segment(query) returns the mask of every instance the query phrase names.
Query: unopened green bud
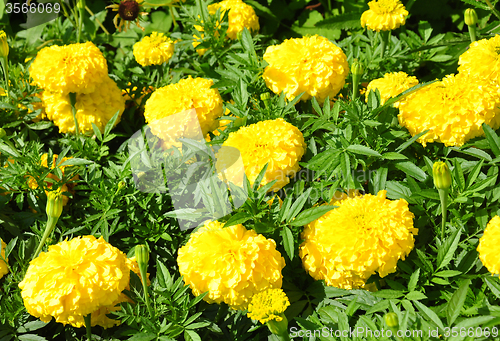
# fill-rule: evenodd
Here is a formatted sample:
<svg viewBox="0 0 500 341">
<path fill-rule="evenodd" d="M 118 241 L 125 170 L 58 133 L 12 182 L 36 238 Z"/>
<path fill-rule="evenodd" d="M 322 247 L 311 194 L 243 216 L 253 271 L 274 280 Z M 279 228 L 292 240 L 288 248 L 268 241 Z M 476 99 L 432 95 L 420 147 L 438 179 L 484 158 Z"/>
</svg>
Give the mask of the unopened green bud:
<svg viewBox="0 0 500 341">
<path fill-rule="evenodd" d="M 284 313 L 280 313 L 279 317 L 283 317 L 281 321 L 271 320 L 266 322 L 267 325 L 269 330 L 274 334 L 280 336 L 288 333 L 288 321 Z"/>
<path fill-rule="evenodd" d="M 474 9 L 470 8 L 467 8 L 464 15 L 465 24 L 469 26 L 476 25 L 478 21 L 478 17 L 476 12 Z"/>
<path fill-rule="evenodd" d="M 388 327 L 391 328 L 398 328 L 399 324 L 398 319 L 398 317 L 396 313 L 390 312 L 391 313 L 387 313 L 384 317 L 384 320 Z"/>
<path fill-rule="evenodd" d="M 267 92 L 260 94 L 260 96 L 261 100 L 265 101 L 270 99 L 270 94 Z"/>
<path fill-rule="evenodd" d="M 81 10 L 85 9 L 86 3 L 85 5 L 85 0 L 78 0 L 77 4 L 77 8 L 80 10 Z"/>
<path fill-rule="evenodd" d="M 9 46 L 8 46 L 6 33 L 2 30 L 0 32 L 0 57 L 2 57 L 7 58 L 7 57 L 9 53 Z"/>
<path fill-rule="evenodd" d="M 354 59 L 354 60 L 351 66 L 351 70 L 354 76 L 355 75 L 359 76 L 363 75 L 364 71 L 364 69 L 363 65 L 358 59 Z"/>
<path fill-rule="evenodd" d="M 139 266 L 140 267 L 145 265 L 147 268 L 147 266 L 149 262 L 149 252 L 147 246 L 143 244 L 139 245 L 136 245 L 135 250 L 135 252 L 136 260 Z"/>
<path fill-rule="evenodd" d="M 440 162 L 435 162 L 433 166 L 433 175 L 435 187 L 439 190 L 447 190 L 450 188 L 452 180 L 451 179 L 451 173 L 446 163 L 439 161 Z"/>
<path fill-rule="evenodd" d="M 2 128 L 0 128 L 0 140 L 4 139 L 7 135 L 6 131 Z"/>
<path fill-rule="evenodd" d="M 59 190 L 53 191 L 48 192 L 47 197 L 47 201 L 46 212 L 48 217 L 58 219 L 60 216 L 62 212 L 63 206 L 63 197 L 61 193 L 61 192 L 60 188 Z"/>
</svg>

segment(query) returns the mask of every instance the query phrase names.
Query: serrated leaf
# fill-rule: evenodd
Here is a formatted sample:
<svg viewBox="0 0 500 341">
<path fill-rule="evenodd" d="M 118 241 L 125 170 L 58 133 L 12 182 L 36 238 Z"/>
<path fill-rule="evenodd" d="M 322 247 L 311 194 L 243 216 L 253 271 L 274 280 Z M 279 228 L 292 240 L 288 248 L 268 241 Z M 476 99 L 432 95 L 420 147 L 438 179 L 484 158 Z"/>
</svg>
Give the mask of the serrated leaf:
<svg viewBox="0 0 500 341">
<path fill-rule="evenodd" d="M 391 160 L 400 160 L 409 159 L 404 155 L 399 153 L 393 152 L 389 152 L 382 154 L 382 156 L 384 159 Z"/>
<path fill-rule="evenodd" d="M 461 271 L 453 270 L 443 270 L 445 271 L 440 271 L 434 274 L 434 276 L 442 277 L 445 278 L 454 277 L 459 275 L 463 273 Z"/>
<path fill-rule="evenodd" d="M 438 270 L 448 265 L 451 260 L 452 259 L 457 248 L 460 240 L 461 234 L 461 230 L 457 228 L 452 235 L 448 237 L 438 250 L 437 261 L 436 260 L 437 265 L 436 270 Z"/>
<path fill-rule="evenodd" d="M 380 290 L 372 293 L 373 296 L 383 298 L 389 299 L 393 299 L 401 297 L 405 295 L 404 292 L 398 290 L 384 289 L 385 290 Z"/>
<path fill-rule="evenodd" d="M 411 145 L 413 143 L 419 138 L 428 132 L 430 130 L 426 130 L 414 136 L 410 139 L 404 143 L 402 144 L 397 148 L 396 147 L 396 152 L 400 153 L 405 149 Z"/>
<path fill-rule="evenodd" d="M 408 290 L 411 292 L 414 291 L 418 282 L 420 274 L 420 268 L 419 268 L 411 275 L 408 286 Z"/>
<path fill-rule="evenodd" d="M 279 232 L 282 237 L 283 242 L 283 246 L 290 260 L 293 260 L 295 247 L 294 246 L 294 240 L 293 235 L 290 229 L 286 226 Z"/>
<path fill-rule="evenodd" d="M 291 223 L 292 226 L 304 226 L 317 219 L 325 214 L 330 211 L 336 208 L 337 206 L 326 205 L 324 206 L 314 207 L 303 211 L 299 214 L 297 216 Z"/>
<path fill-rule="evenodd" d="M 95 162 L 79 158 L 72 158 L 68 159 L 58 165 L 59 167 L 64 166 L 68 166 L 83 165 L 92 164 Z"/>
<path fill-rule="evenodd" d="M 378 152 L 368 147 L 361 145 L 354 144 L 347 147 L 347 151 L 351 151 L 350 152 L 362 155 L 370 156 L 374 156 L 381 157 L 382 155 Z"/>
<path fill-rule="evenodd" d="M 285 217 L 287 222 L 290 222 L 293 218 L 297 216 L 302 209 L 308 199 L 313 188 L 309 188 L 303 194 L 298 197 L 292 205 L 288 213 Z"/>
<path fill-rule="evenodd" d="M 496 157 L 500 157 L 500 139 L 494 130 L 488 125 L 484 123 L 483 122 L 482 126 L 485 136 L 492 151 Z"/>
<path fill-rule="evenodd" d="M 425 172 L 414 164 L 414 163 L 407 161 L 409 162 L 400 162 L 395 165 L 395 167 L 406 173 L 408 175 L 413 177 L 418 180 L 422 182 L 426 180 L 427 176 Z"/>
<path fill-rule="evenodd" d="M 419 291 L 411 291 L 404 297 L 408 300 L 416 301 L 426 299 L 427 297 L 426 295 Z"/>
<path fill-rule="evenodd" d="M 454 323 L 456 319 L 460 314 L 460 312 L 465 302 L 466 297 L 467 293 L 470 283 L 470 279 L 465 279 L 460 285 L 456 292 L 452 295 L 451 299 L 447 303 L 446 315 L 448 326 L 450 326 Z"/>
<path fill-rule="evenodd" d="M 413 304 L 419 309 L 420 313 L 424 315 L 427 319 L 431 321 L 442 330 L 444 330 L 444 326 L 442 322 L 439 318 L 436 313 L 426 306 L 420 302 L 418 301 L 413 301 Z"/>
<path fill-rule="evenodd" d="M 499 279 L 496 277 L 484 277 L 484 281 L 490 289 L 495 296 L 500 299 L 500 286 Z"/>
</svg>

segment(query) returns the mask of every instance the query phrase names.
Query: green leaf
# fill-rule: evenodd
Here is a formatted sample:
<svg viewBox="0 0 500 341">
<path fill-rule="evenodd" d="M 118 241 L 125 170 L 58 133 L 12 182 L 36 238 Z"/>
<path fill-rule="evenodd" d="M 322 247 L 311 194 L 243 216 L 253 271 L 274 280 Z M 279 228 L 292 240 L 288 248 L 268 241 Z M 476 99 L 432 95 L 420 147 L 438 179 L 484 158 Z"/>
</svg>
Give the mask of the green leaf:
<svg viewBox="0 0 500 341">
<path fill-rule="evenodd" d="M 491 277 L 484 277 L 484 281 L 490 289 L 495 296 L 500 299 L 500 286 L 499 279 L 496 277 Z"/>
<path fill-rule="evenodd" d="M 389 152 L 382 154 L 382 156 L 384 159 L 391 160 L 402 160 L 409 159 L 404 155 L 399 153 L 393 152 Z"/>
<path fill-rule="evenodd" d="M 18 336 L 18 340 L 23 341 L 44 341 L 48 340 L 44 337 L 33 334 L 26 334 Z"/>
<path fill-rule="evenodd" d="M 470 173 L 467 179 L 466 183 L 465 188 L 470 188 L 471 186 L 477 178 L 481 171 L 484 161 L 482 160 L 479 162 L 477 162 L 476 167 L 475 165 L 473 169 Z"/>
<path fill-rule="evenodd" d="M 463 273 L 461 271 L 453 270 L 443 270 L 445 271 L 440 271 L 434 274 L 434 276 L 442 277 L 445 278 L 454 277 L 459 275 Z"/>
<path fill-rule="evenodd" d="M 157 335 L 154 333 L 148 333 L 142 332 L 137 334 L 136 334 L 129 338 L 128 341 L 150 341 L 156 339 Z"/>
<path fill-rule="evenodd" d="M 461 153 L 469 155 L 488 161 L 492 161 L 492 159 L 490 155 L 482 150 L 481 150 L 477 148 L 469 148 L 464 150 L 458 149 L 460 148 L 451 147 L 450 149 L 454 150 Z"/>
<path fill-rule="evenodd" d="M 454 167 L 453 172 L 452 172 L 455 178 L 456 183 L 457 183 L 460 190 L 461 191 L 463 191 L 465 188 L 465 178 L 463 172 L 463 171 L 457 158 L 455 158 L 453 159 Z"/>
<path fill-rule="evenodd" d="M 414 305 L 419 309 L 420 313 L 424 315 L 428 320 L 434 322 L 434 324 L 443 330 L 444 330 L 444 326 L 442 322 L 434 311 L 427 307 L 425 305 L 418 301 L 413 301 Z"/>
<path fill-rule="evenodd" d="M 454 323 L 456 319 L 460 314 L 460 312 L 465 302 L 466 297 L 467 293 L 470 283 L 470 279 L 465 279 L 460 285 L 456 292 L 452 295 L 451 299 L 447 303 L 446 315 L 448 326 L 450 326 Z"/>
<path fill-rule="evenodd" d="M 427 297 L 425 294 L 419 291 L 411 291 L 404 297 L 408 300 L 416 301 L 426 299 Z"/>
<path fill-rule="evenodd" d="M 408 147 L 419 138 L 428 132 L 430 130 L 425 130 L 425 131 L 418 134 L 414 136 L 410 139 L 401 145 L 396 149 L 396 152 L 400 153 L 401 152 Z"/>
<path fill-rule="evenodd" d="M 95 162 L 79 158 L 70 158 L 59 164 L 59 167 L 64 166 L 68 166 L 83 165 L 92 164 Z"/>
<path fill-rule="evenodd" d="M 351 29 L 360 28 L 361 24 L 360 19 L 362 12 L 353 12 L 349 11 L 348 13 L 341 14 L 335 15 L 335 16 L 318 22 L 315 26 L 318 27 L 324 27 L 330 29 L 342 29 L 346 30 Z"/>
<path fill-rule="evenodd" d="M 414 291 L 418 282 L 420 274 L 420 268 L 419 268 L 411 275 L 408 286 L 408 290 L 411 292 Z"/>
<path fill-rule="evenodd" d="M 488 11 L 490 11 L 490 9 L 487 5 L 482 2 L 477 1 L 473 0 L 460 0 L 463 2 L 478 8 Z"/>
<path fill-rule="evenodd" d="M 106 137 L 114 126 L 119 116 L 120 112 L 119 109 L 108 122 L 105 127 L 104 132 L 104 136 Z"/>
<path fill-rule="evenodd" d="M 492 151 L 496 157 L 500 157 L 500 139 L 494 130 L 488 125 L 484 123 L 483 122 L 482 126 L 484 133 Z"/>
<path fill-rule="evenodd" d="M 293 235 L 290 229 L 286 225 L 280 232 L 281 237 L 282 235 L 283 245 L 285 250 L 290 260 L 293 260 L 294 254 L 294 240 Z"/>
<path fill-rule="evenodd" d="M 169 291 L 172 287 L 173 283 L 173 279 L 165 265 L 161 262 L 157 260 L 157 267 L 160 271 L 157 272 L 157 279 L 160 286 L 160 287 L 165 288 Z"/>
<path fill-rule="evenodd" d="M 302 209 L 308 199 L 313 188 L 309 188 L 301 195 L 296 200 L 291 207 L 287 215 L 286 216 L 286 221 L 289 222 L 296 216 L 297 216 Z"/>
<path fill-rule="evenodd" d="M 317 219 L 325 214 L 330 211 L 336 208 L 337 206 L 324 205 L 324 206 L 315 207 L 305 210 L 299 214 L 297 216 L 291 223 L 292 226 L 304 226 Z"/>
<path fill-rule="evenodd" d="M 384 290 L 377 291 L 372 293 L 373 296 L 383 298 L 389 299 L 393 299 L 401 297 L 405 295 L 403 291 L 387 289 L 382 289 Z"/>
<path fill-rule="evenodd" d="M 252 216 L 247 212 L 239 212 L 229 218 L 228 221 L 223 225 L 226 227 L 245 223 L 248 220 L 252 218 Z"/>
<path fill-rule="evenodd" d="M 380 157 L 382 156 L 379 152 L 375 151 L 368 147 L 361 145 L 354 144 L 347 147 L 347 151 L 358 154 L 369 156 L 375 156 Z"/>
<path fill-rule="evenodd" d="M 102 142 L 102 135 L 99 129 L 95 124 L 95 123 L 92 122 L 91 124 L 95 135 L 96 135 L 97 139 Z"/>
<path fill-rule="evenodd" d="M 463 320 L 456 324 L 453 328 L 459 331 L 457 336 L 452 336 L 446 340 L 449 341 L 455 341 L 464 340 L 464 337 L 460 335 L 460 330 L 464 330 L 468 331 L 469 328 L 480 326 L 484 326 L 488 322 L 496 318 L 495 316 L 478 316 L 476 317 L 468 318 Z M 489 330 L 490 332 L 488 340 L 492 340 L 493 333 L 491 333 L 491 327 Z M 484 333 L 486 328 L 482 328 L 482 333 L 484 337 L 485 335 Z M 477 336 L 481 336 L 478 331 Z M 475 338 L 470 338 L 467 340 L 472 340 Z M 481 340 L 487 340 L 482 338 L 481 338 Z M 474 328 L 474 333 L 476 330 Z M 498 333 L 498 326 L 497 331 Z"/>
<path fill-rule="evenodd" d="M 427 176 L 425 172 L 413 163 L 408 161 L 404 161 L 406 162 L 400 162 L 395 165 L 395 167 L 401 170 L 407 174 L 408 175 L 413 177 L 418 180 L 422 182 L 426 180 Z"/>
<path fill-rule="evenodd" d="M 457 249 L 460 240 L 461 234 L 461 230 L 457 228 L 452 235 L 448 237 L 441 247 L 439 247 L 437 258 L 437 264 L 436 271 L 448 265 L 453 258 L 454 254 Z"/>
<path fill-rule="evenodd" d="M 187 341 L 191 340 L 194 341 L 201 341 L 201 337 L 193 330 L 188 330 L 187 328 L 184 332 L 184 336 Z"/>
</svg>

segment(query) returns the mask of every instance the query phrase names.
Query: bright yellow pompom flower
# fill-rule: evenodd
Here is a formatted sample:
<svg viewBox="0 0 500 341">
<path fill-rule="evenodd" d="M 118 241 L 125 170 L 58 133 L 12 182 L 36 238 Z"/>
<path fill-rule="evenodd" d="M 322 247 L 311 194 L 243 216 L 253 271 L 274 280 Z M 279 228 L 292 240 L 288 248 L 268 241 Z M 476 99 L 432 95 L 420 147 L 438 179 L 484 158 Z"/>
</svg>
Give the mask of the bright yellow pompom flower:
<svg viewBox="0 0 500 341">
<path fill-rule="evenodd" d="M 248 126 L 241 127 L 238 131 L 230 133 L 227 139 L 223 144 L 217 155 L 216 169 L 218 173 L 222 173 L 227 180 L 239 186 L 243 186 L 243 174 L 240 167 L 231 167 L 239 164 L 238 160 L 240 156 L 247 177 L 252 185 L 267 162 L 269 164 L 261 184 L 264 185 L 272 181 L 277 180 L 270 190 L 277 191 L 290 182 L 289 177 L 293 176 L 300 169 L 299 162 L 306 150 L 306 146 L 303 135 L 298 128 L 282 119 L 262 121 Z"/>
<path fill-rule="evenodd" d="M 171 122 L 167 122 L 168 120 L 161 121 L 172 115 L 180 113 L 190 109 L 195 109 L 202 132 L 202 136 L 206 136 L 207 133 L 216 129 L 220 125 L 217 119 L 223 114 L 223 102 L 218 90 L 210 87 L 215 83 L 211 80 L 200 78 L 194 78 L 190 77 L 180 80 L 178 83 L 165 86 L 154 91 L 150 98 L 146 101 L 144 114 L 146 121 L 151 126 L 151 130 L 157 137 L 172 135 Z M 177 129 L 182 129 L 182 127 L 174 127 Z M 190 137 L 186 134 L 185 137 Z"/>
<path fill-rule="evenodd" d="M 373 31 L 388 31 L 393 30 L 405 24 L 406 18 L 409 14 L 402 3 L 398 0 L 375 0 L 368 3 L 370 9 L 364 12 L 361 17 L 361 25 Z"/>
<path fill-rule="evenodd" d="M 399 101 L 399 123 L 408 129 L 413 136 L 426 130 L 430 131 L 416 140 L 425 146 L 430 142 L 441 142 L 448 146 L 461 146 L 470 139 L 484 135 L 482 124 L 486 123 L 494 129 L 500 128 L 500 95 L 496 84 L 479 79 L 458 74 L 459 75 L 448 75 L 441 81 L 433 83 L 418 90 Z"/>
<path fill-rule="evenodd" d="M 79 237 L 50 246 L 48 252 L 42 252 L 38 257 L 31 261 L 23 281 L 19 285 L 26 309 L 32 315 L 45 322 L 49 322 L 53 317 L 57 322 L 78 327 L 84 326 L 84 316 L 97 311 L 103 307 L 113 306 L 129 283 L 130 273 L 125 254 L 105 241 L 102 237 L 98 239 L 92 236 Z"/>
<path fill-rule="evenodd" d="M 248 311 L 247 316 L 253 320 L 257 320 L 263 324 L 272 320 L 280 321 L 284 318 L 281 316 L 290 304 L 288 297 L 286 295 L 282 289 L 269 289 L 254 295 L 250 304 L 248 307 Z"/>
<path fill-rule="evenodd" d="M 119 116 L 115 124 L 119 123 L 122 114 L 125 108 L 125 100 L 122 95 L 121 91 L 116 84 L 111 78 L 105 77 L 95 89 L 95 91 L 90 93 L 77 93 L 76 98 L 76 116 L 78 123 L 80 133 L 87 134 L 94 134 L 92 122 L 103 132 L 105 126 L 118 110 Z M 45 107 L 47 118 L 53 121 L 55 125 L 59 127 L 59 133 L 75 133 L 75 127 L 69 95 L 55 92 L 44 91 L 42 98 Z"/>
<path fill-rule="evenodd" d="M 5 242 L 1 239 L 0 240 L 0 246 L 1 250 L 0 255 L 1 255 L 0 262 L 0 279 L 9 272 L 8 266 L 6 262 L 9 260 L 7 259 L 6 258 L 6 254 L 5 250 L 6 246 Z"/>
<path fill-rule="evenodd" d="M 276 248 L 275 241 L 258 234 L 253 230 L 248 230 L 241 224 L 228 227 L 217 221 L 207 222 L 200 229 L 192 234 L 187 244 L 179 249 L 177 261 L 180 273 L 184 278 L 185 283 L 191 286 L 193 294 L 197 296 L 208 291 L 208 295 L 203 299 L 210 303 L 226 303 L 234 309 L 246 309 L 253 295 L 263 290 L 271 288 L 281 288 L 282 282 L 282 276 L 281 271 L 285 265 L 284 259 Z"/>
<path fill-rule="evenodd" d="M 481 261 L 491 274 L 500 274 L 500 260 L 498 256 L 498 246 L 500 242 L 500 216 L 494 216 L 488 223 L 483 235 L 479 240 L 479 244 L 477 250 L 479 253 L 479 257 Z"/>
<path fill-rule="evenodd" d="M 141 66 L 156 65 L 160 65 L 170 60 L 174 52 L 174 42 L 162 33 L 154 32 L 150 36 L 146 36 L 141 41 L 134 44 L 133 49 L 133 53 L 136 60 Z"/>
<path fill-rule="evenodd" d="M 375 91 L 375 88 L 379 90 L 381 98 L 381 106 L 389 99 L 398 95 L 419 83 L 418 79 L 413 76 L 409 76 L 404 72 L 393 72 L 384 74 L 383 78 L 376 79 L 371 81 L 368 85 L 366 91 L 366 101 L 368 101 L 368 95 L 370 91 Z M 399 102 L 394 103 L 394 107 L 399 107 Z"/>
<path fill-rule="evenodd" d="M 500 84 L 500 35 L 496 35 L 489 39 L 482 39 L 471 44 L 468 50 L 459 57 L 459 65 L 458 70 L 460 74 L 470 75 L 475 78 L 479 78 L 485 80 L 490 80 Z"/>
<path fill-rule="evenodd" d="M 292 100 L 301 93 L 306 92 L 300 99 L 305 101 L 314 96 L 321 104 L 328 96 L 331 100 L 342 89 L 349 71 L 347 57 L 341 49 L 324 37 L 316 35 L 309 37 L 297 38 L 285 40 L 282 44 L 268 47 L 263 58 L 269 65 L 265 68 L 263 76 L 268 88 L 277 94 L 284 92 L 288 100 Z"/>
<path fill-rule="evenodd" d="M 208 6 L 208 10 L 211 15 L 215 14 L 220 7 L 221 13 L 223 16 L 225 11 L 229 10 L 228 17 L 228 22 L 229 26 L 226 33 L 227 37 L 233 40 L 237 38 L 238 33 L 242 32 L 245 27 L 251 32 L 257 32 L 260 28 L 257 15 L 255 13 L 254 9 L 249 5 L 240 0 L 224 0 L 224 1 L 212 4 Z"/>
<path fill-rule="evenodd" d="M 345 195 L 338 201 L 330 203 L 339 206 L 306 226 L 302 234 L 304 240 L 299 249 L 299 254 L 306 270 L 315 280 L 325 280 L 327 285 L 345 289 L 364 288 L 366 280 L 377 271 L 380 277 L 384 277 L 388 274 L 396 271 L 396 266 L 399 259 L 404 260 L 414 246 L 414 236 L 418 231 L 413 225 L 414 215 L 409 211 L 407 202 L 402 199 L 394 201 L 386 199 L 386 191 L 381 191 L 375 196 L 370 194 L 349 197 Z"/>
<path fill-rule="evenodd" d="M 36 59 L 31 65 L 29 69 L 31 78 L 33 78 L 34 84 L 50 92 L 55 92 L 63 94 L 74 93 L 90 93 L 95 91 L 99 86 L 108 76 L 107 62 L 99 49 L 91 42 L 87 42 L 82 44 L 74 44 L 62 46 L 53 46 L 44 48 L 38 52 Z"/>
</svg>

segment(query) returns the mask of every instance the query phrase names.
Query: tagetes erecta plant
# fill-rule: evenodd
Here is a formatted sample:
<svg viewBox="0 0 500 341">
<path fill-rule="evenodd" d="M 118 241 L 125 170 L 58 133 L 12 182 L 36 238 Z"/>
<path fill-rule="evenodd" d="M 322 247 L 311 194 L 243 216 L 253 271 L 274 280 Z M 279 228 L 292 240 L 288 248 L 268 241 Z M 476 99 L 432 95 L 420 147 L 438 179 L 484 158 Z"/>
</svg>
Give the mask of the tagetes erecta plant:
<svg viewBox="0 0 500 341">
<path fill-rule="evenodd" d="M 247 308 L 253 295 L 263 290 L 271 288 L 281 288 L 282 282 L 281 270 L 285 267 L 285 260 L 276 249 L 276 244 L 274 240 L 268 239 L 252 230 L 248 230 L 241 224 L 225 227 L 223 223 L 212 221 L 206 223 L 191 235 L 187 244 L 179 249 L 177 260 L 180 274 L 184 277 L 184 282 L 191 287 L 193 295 L 197 296 L 207 291 L 208 293 L 203 299 L 210 303 L 225 303 L 235 310 L 243 310 Z"/>
<path fill-rule="evenodd" d="M 407 15 L 409 14 L 402 3 L 398 0 L 375 0 L 369 2 L 368 5 L 370 9 L 364 12 L 361 17 L 361 25 L 373 31 L 391 31 L 405 24 Z"/>
<path fill-rule="evenodd" d="M 395 272 L 398 260 L 404 260 L 414 246 L 414 236 L 418 231 L 413 225 L 414 214 L 409 211 L 407 202 L 403 199 L 393 201 L 386 199 L 386 191 L 381 191 L 376 195 L 343 195 L 339 201 L 334 200 L 331 204 L 337 207 L 306 226 L 301 236 L 304 241 L 300 246 L 299 253 L 306 271 L 316 280 L 324 280 L 327 285 L 345 289 L 364 288 L 367 280 L 371 275 L 378 273 L 380 277 L 384 277 L 391 273 Z"/>
<path fill-rule="evenodd" d="M 229 11 L 228 16 L 228 22 L 229 26 L 225 35 L 230 39 L 236 39 L 238 34 L 246 28 L 252 33 L 256 32 L 260 29 L 258 18 L 253 8 L 249 5 L 240 0 L 225 0 L 220 2 L 209 5 L 208 10 L 211 15 L 217 14 L 216 13 L 219 8 L 223 16 L 225 11 Z"/>
<path fill-rule="evenodd" d="M 500 35 L 495 35 L 494 37 L 473 42 L 470 46 L 467 51 L 460 55 L 459 60 L 459 65 L 458 70 L 460 74 L 468 75 L 472 77 L 495 82 L 496 84 L 500 84 Z"/>
<path fill-rule="evenodd" d="M 381 78 L 376 79 L 371 81 L 368 85 L 366 89 L 366 101 L 368 101 L 368 96 L 370 91 L 375 91 L 375 89 L 379 89 L 381 100 L 381 106 L 389 99 L 398 95 L 414 86 L 418 85 L 419 82 L 417 78 L 413 76 L 410 76 L 404 72 L 394 72 L 392 73 L 387 73 Z M 394 108 L 399 106 L 398 102 L 394 103 Z"/>
<path fill-rule="evenodd" d="M 174 42 L 162 33 L 154 32 L 149 36 L 147 36 L 133 46 L 133 53 L 136 60 L 141 66 L 156 65 L 160 65 L 170 60 L 174 52 Z"/>
<path fill-rule="evenodd" d="M 483 236 L 479 240 L 479 244 L 477 250 L 479 253 L 479 257 L 481 261 L 491 274 L 500 274 L 500 261 L 498 257 L 498 246 L 500 242 L 500 216 L 494 216 L 488 223 L 485 230 Z"/>
</svg>

